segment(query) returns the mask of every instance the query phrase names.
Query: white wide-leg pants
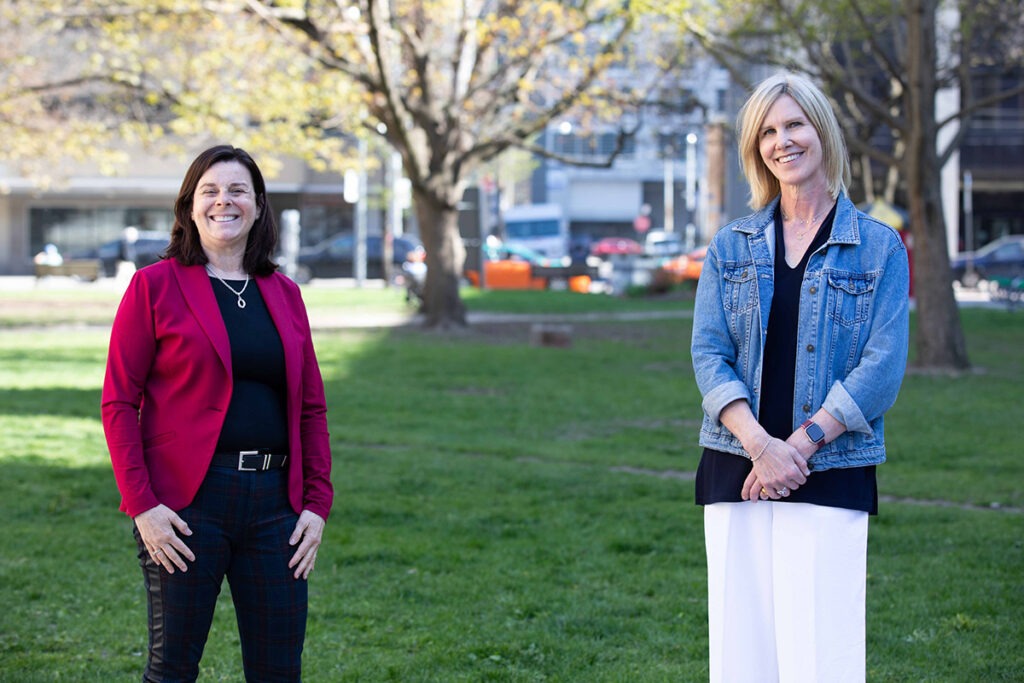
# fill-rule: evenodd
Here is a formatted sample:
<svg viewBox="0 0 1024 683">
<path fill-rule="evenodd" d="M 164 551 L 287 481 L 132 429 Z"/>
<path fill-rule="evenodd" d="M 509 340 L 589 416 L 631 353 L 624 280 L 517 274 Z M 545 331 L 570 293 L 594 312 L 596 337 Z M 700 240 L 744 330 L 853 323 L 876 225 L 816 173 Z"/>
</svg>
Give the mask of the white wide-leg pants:
<svg viewBox="0 0 1024 683">
<path fill-rule="evenodd" d="M 705 506 L 705 533 L 708 569 L 710 683 L 863 683 L 865 679 L 865 608 L 868 513 L 808 504 L 761 501 L 754 503 L 718 503 Z"/>
</svg>

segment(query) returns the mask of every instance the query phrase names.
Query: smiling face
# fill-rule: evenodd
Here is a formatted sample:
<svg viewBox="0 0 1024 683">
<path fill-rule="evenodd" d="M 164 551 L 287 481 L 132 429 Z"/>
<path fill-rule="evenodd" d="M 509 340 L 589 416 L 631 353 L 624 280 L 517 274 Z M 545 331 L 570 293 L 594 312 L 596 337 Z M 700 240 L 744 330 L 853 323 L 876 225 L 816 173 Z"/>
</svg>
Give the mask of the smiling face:
<svg viewBox="0 0 1024 683">
<path fill-rule="evenodd" d="M 248 235 L 260 211 L 253 186 L 252 176 L 247 168 L 237 161 L 225 161 L 213 165 L 200 177 L 193 199 L 191 217 L 197 227 L 202 247 L 208 251 L 244 251 Z"/>
<path fill-rule="evenodd" d="M 782 95 L 770 107 L 758 131 L 758 147 L 761 158 L 770 173 L 776 177 L 782 185 L 801 186 L 827 183 L 824 170 L 821 140 L 817 132 L 798 103 L 790 95 Z"/>
</svg>

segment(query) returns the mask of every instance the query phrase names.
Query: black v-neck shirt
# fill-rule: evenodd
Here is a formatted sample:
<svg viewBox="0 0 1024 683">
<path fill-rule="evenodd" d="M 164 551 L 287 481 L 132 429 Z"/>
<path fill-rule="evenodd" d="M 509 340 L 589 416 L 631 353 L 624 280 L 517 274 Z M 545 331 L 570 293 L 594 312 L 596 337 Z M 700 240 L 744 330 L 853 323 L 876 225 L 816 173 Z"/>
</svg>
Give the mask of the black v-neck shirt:
<svg viewBox="0 0 1024 683">
<path fill-rule="evenodd" d="M 238 308 L 238 297 L 216 278 L 210 277 L 211 282 L 230 340 L 233 386 L 231 399 L 216 449 L 218 453 L 267 448 L 276 454 L 288 454 L 288 436 L 286 412 L 287 388 L 283 344 L 255 281 L 250 280 L 242 295 L 246 308 Z M 226 280 L 237 293 L 247 283 L 243 280 Z"/>
<path fill-rule="evenodd" d="M 830 234 L 836 210 L 835 206 L 822 223 L 800 262 L 792 269 L 786 262 L 781 212 L 777 210 L 775 216 L 774 288 L 765 343 L 762 376 L 762 396 L 758 421 L 771 436 L 784 440 L 792 433 L 799 308 L 803 278 L 810 255 L 825 245 Z M 781 501 L 806 503 L 857 510 L 877 515 L 877 487 L 874 465 L 813 472 L 806 483 Z M 698 468 L 696 478 L 696 504 L 703 505 L 724 502 L 741 502 L 741 488 L 752 467 L 750 458 L 705 448 Z"/>
</svg>

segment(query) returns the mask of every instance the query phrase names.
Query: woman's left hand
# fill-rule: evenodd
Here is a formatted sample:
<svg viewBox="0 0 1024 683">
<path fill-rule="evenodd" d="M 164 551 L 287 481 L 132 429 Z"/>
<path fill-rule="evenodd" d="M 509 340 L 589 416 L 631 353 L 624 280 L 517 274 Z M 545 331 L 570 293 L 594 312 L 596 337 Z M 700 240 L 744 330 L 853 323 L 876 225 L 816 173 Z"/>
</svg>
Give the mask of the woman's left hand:
<svg viewBox="0 0 1024 683">
<path fill-rule="evenodd" d="M 776 500 L 787 497 L 807 481 L 810 472 L 807 462 L 807 458 L 798 448 L 788 441 L 772 438 L 766 445 L 761 454 L 753 463 L 752 470 L 745 479 L 741 492 L 741 499 L 754 502 L 767 499 Z"/>
<path fill-rule="evenodd" d="M 298 548 L 288 564 L 289 568 L 295 568 L 294 578 L 307 579 L 314 567 L 318 549 L 321 543 L 325 520 L 318 515 L 308 510 L 303 510 L 299 517 L 294 531 L 288 542 L 293 546 L 298 543 Z"/>
<path fill-rule="evenodd" d="M 757 475 L 756 471 L 752 471 L 748 475 L 743 485 L 741 492 L 741 499 L 753 502 L 759 500 L 777 500 L 788 496 L 793 490 L 787 487 L 779 490 L 771 491 L 765 486 Z"/>
</svg>

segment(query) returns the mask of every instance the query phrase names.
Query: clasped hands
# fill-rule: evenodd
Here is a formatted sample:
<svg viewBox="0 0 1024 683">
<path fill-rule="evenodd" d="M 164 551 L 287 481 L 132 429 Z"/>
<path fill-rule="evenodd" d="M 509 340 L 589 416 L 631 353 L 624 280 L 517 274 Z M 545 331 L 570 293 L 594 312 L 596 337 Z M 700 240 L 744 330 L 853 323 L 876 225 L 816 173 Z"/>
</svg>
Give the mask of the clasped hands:
<svg viewBox="0 0 1024 683">
<path fill-rule="evenodd" d="M 136 516 L 134 521 L 145 546 L 153 560 L 172 575 L 176 569 L 185 572 L 189 570 L 185 560 L 193 563 L 195 556 L 182 537 L 190 537 L 193 532 L 182 518 L 167 506 L 161 504 Z M 321 543 L 325 520 L 309 510 L 304 510 L 300 515 L 289 541 L 290 545 L 298 547 L 287 565 L 294 570 L 294 579 L 306 579 L 314 568 L 317 552 Z"/>
<path fill-rule="evenodd" d="M 741 499 L 753 502 L 770 499 L 777 500 L 787 497 L 793 491 L 805 484 L 810 473 L 808 461 L 817 448 L 803 434 L 801 429 L 797 429 L 786 441 L 765 435 L 769 442 L 760 441 L 761 454 L 753 459 L 753 469 L 744 482 L 741 492 Z"/>
</svg>

